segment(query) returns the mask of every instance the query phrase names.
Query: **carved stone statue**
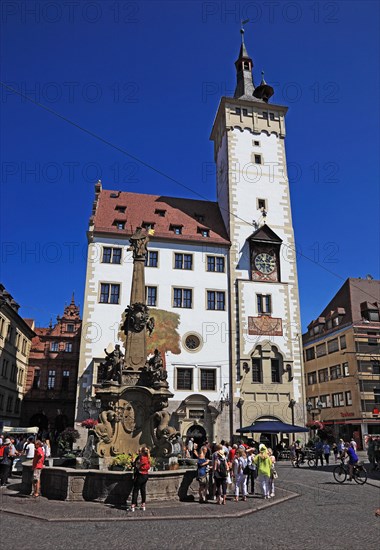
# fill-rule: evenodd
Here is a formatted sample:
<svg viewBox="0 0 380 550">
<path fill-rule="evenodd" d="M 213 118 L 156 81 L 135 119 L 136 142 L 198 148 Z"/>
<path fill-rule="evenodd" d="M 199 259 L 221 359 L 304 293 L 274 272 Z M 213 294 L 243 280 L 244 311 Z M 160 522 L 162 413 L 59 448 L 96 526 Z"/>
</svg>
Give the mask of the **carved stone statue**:
<svg viewBox="0 0 380 550">
<path fill-rule="evenodd" d="M 124 355 L 121 350 L 119 344 L 116 344 L 114 350 L 109 354 L 106 349 L 104 350 L 106 357 L 105 361 L 101 365 L 101 381 L 112 381 L 121 382 L 121 372 L 123 364 Z"/>
<path fill-rule="evenodd" d="M 172 441 L 176 440 L 180 434 L 175 428 L 169 425 L 171 416 L 166 410 L 160 410 L 166 408 L 168 404 L 166 399 L 161 399 L 156 403 L 155 408 L 159 410 L 153 412 L 151 419 L 152 431 L 152 439 L 156 448 L 156 452 L 161 455 L 165 456 L 172 453 Z"/>
<path fill-rule="evenodd" d="M 163 362 L 161 354 L 158 349 L 155 349 L 154 354 L 148 361 L 146 365 L 145 370 L 147 377 L 147 383 L 152 387 L 156 389 L 168 387 L 167 378 L 167 372 L 163 365 Z"/>
<path fill-rule="evenodd" d="M 100 421 L 95 427 L 95 432 L 99 439 L 105 443 L 110 443 L 112 440 L 116 418 L 116 412 L 111 409 L 106 411 L 102 411 L 99 416 Z"/>
<path fill-rule="evenodd" d="M 138 302 L 131 305 L 127 306 L 125 313 L 126 314 L 125 321 L 122 327 L 123 332 L 126 334 L 130 331 L 135 332 L 140 332 L 146 327 L 149 320 L 149 314 L 148 307 L 142 303 Z"/>
<path fill-rule="evenodd" d="M 131 236 L 130 240 L 131 246 L 127 249 L 133 251 L 133 259 L 145 259 L 147 251 L 147 244 L 149 240 L 147 233 L 143 232 L 141 227 L 137 227 L 136 232 Z"/>
<path fill-rule="evenodd" d="M 154 330 L 155 324 L 155 319 L 152 317 L 150 317 L 146 325 L 146 328 L 149 334 L 149 336 L 151 336 Z"/>
</svg>

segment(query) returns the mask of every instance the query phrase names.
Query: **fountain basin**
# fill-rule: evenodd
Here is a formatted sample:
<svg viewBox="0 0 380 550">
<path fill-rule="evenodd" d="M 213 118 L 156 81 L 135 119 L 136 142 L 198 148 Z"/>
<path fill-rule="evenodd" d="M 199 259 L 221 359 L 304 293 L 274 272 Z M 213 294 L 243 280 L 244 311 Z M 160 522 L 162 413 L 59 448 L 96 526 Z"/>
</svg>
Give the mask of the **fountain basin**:
<svg viewBox="0 0 380 550">
<path fill-rule="evenodd" d="M 41 495 L 49 499 L 67 501 L 87 501 L 102 502 L 116 505 L 120 505 L 131 499 L 131 495 L 133 483 L 133 472 L 123 472 L 104 470 L 78 469 L 62 467 L 44 467 L 41 476 Z M 191 469 L 178 469 L 165 471 L 154 471 L 150 473 L 147 488 L 147 497 L 148 501 L 172 500 L 193 500 L 198 491 L 198 483 L 195 478 L 198 471 Z M 21 493 L 30 494 L 32 490 L 32 470 L 31 465 L 24 464 L 23 469 Z"/>
</svg>

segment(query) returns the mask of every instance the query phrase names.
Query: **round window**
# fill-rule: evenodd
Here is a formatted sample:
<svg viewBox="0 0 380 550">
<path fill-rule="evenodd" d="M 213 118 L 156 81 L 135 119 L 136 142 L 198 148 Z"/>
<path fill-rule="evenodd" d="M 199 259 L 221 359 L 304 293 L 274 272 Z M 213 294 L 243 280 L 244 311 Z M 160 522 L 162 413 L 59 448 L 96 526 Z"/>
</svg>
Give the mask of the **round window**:
<svg viewBox="0 0 380 550">
<path fill-rule="evenodd" d="M 197 351 L 201 346 L 201 337 L 196 334 L 191 333 L 187 335 L 184 339 L 184 344 L 188 351 Z"/>
</svg>

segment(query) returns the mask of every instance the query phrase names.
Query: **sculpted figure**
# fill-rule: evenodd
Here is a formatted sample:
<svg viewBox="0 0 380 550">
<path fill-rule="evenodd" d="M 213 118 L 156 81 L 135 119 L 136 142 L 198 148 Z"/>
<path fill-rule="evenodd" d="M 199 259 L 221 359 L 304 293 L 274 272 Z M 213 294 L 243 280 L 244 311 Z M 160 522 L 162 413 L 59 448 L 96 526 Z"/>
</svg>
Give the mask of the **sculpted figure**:
<svg viewBox="0 0 380 550">
<path fill-rule="evenodd" d="M 149 382 L 154 388 L 164 387 L 168 387 L 167 378 L 167 372 L 163 365 L 162 356 L 158 349 L 155 349 L 154 354 L 149 360 L 145 368 L 148 376 Z"/>
<path fill-rule="evenodd" d="M 130 331 L 137 332 L 141 332 L 147 324 L 149 317 L 148 309 L 146 305 L 139 302 L 133 304 L 126 307 L 125 314 L 126 314 L 125 321 L 122 327 L 123 332 L 126 334 Z"/>
<path fill-rule="evenodd" d="M 131 246 L 127 249 L 133 251 L 133 259 L 140 259 L 145 258 L 147 251 L 147 244 L 149 240 L 147 233 L 143 232 L 141 227 L 137 227 L 135 233 L 131 236 L 130 240 Z"/>
<path fill-rule="evenodd" d="M 149 333 L 149 336 L 151 336 L 153 332 L 155 325 L 155 321 L 153 317 L 150 317 L 146 325 L 146 328 Z"/>
<path fill-rule="evenodd" d="M 109 354 L 105 348 L 104 351 L 106 356 L 106 360 L 101 365 L 101 377 L 103 381 L 109 381 L 111 380 L 120 382 L 121 378 L 121 372 L 123 361 L 124 355 L 121 350 L 119 344 L 116 344 L 114 350 Z"/>
<path fill-rule="evenodd" d="M 114 428 L 116 417 L 115 411 L 111 410 L 102 411 L 99 416 L 100 421 L 95 427 L 95 432 L 99 439 L 106 443 L 110 443 L 112 439 L 114 432 Z"/>
</svg>

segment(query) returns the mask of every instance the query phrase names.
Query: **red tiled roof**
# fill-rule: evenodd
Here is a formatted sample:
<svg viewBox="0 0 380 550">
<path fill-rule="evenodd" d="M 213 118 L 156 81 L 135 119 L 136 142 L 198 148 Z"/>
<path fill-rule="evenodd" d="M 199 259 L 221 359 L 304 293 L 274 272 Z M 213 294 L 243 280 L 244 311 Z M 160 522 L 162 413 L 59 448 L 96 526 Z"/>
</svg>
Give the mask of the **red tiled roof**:
<svg viewBox="0 0 380 550">
<path fill-rule="evenodd" d="M 154 235 L 151 240 L 159 239 L 176 240 L 185 242 L 190 241 L 228 245 L 230 243 L 219 208 L 216 202 L 171 197 L 105 190 L 101 190 L 98 196 L 96 210 L 93 219 L 95 232 L 107 233 L 130 236 L 138 226 L 141 226 L 144 222 L 154 224 Z M 176 235 L 170 226 L 182 226 L 182 234 Z M 209 229 L 209 237 L 203 237 L 198 228 Z M 116 229 L 115 220 L 125 223 L 125 229 Z M 116 210 L 117 206 L 127 207 L 124 213 Z M 165 216 L 161 216 L 157 211 L 165 211 Z M 111 195 L 117 195 L 114 199 Z"/>
</svg>

